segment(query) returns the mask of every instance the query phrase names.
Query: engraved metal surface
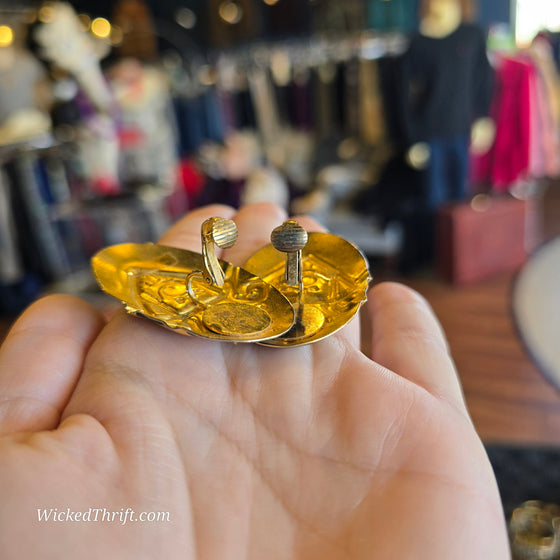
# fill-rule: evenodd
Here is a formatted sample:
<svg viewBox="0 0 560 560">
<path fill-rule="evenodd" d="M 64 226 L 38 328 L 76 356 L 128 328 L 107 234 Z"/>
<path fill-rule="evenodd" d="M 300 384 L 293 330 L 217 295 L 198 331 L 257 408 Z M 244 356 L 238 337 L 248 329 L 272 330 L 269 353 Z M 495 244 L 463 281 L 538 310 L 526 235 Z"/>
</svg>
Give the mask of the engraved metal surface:
<svg viewBox="0 0 560 560">
<path fill-rule="evenodd" d="M 509 530 L 513 560 L 557 560 L 560 555 L 560 508 L 555 504 L 548 504 L 538 501 L 527 501 L 514 510 L 509 525 Z"/>
<path fill-rule="evenodd" d="M 243 269 L 223 261 L 218 261 L 224 276 L 224 286 L 213 285 L 207 275 L 203 255 L 193 252 L 149 243 L 145 244 L 124 244 L 106 248 L 93 257 L 92 262 L 94 273 L 102 289 L 123 302 L 128 313 L 149 318 L 183 334 L 190 334 L 211 339 L 244 342 L 262 341 L 277 337 L 289 330 L 294 322 L 294 310 L 287 299 L 271 285 Z"/>
<path fill-rule="evenodd" d="M 271 244 L 266 246 L 255 254 L 244 264 L 244 268 L 280 290 L 290 301 L 296 310 L 296 320 L 290 332 L 277 338 L 264 342 L 265 345 L 282 347 L 303 345 L 318 341 L 336 332 L 351 320 L 365 301 L 370 278 L 367 261 L 359 249 L 349 242 L 335 235 L 324 233 L 309 233 L 307 245 L 302 249 L 303 285 L 300 302 L 300 292 L 297 287 L 289 286 L 285 279 L 286 257 Z"/>
</svg>

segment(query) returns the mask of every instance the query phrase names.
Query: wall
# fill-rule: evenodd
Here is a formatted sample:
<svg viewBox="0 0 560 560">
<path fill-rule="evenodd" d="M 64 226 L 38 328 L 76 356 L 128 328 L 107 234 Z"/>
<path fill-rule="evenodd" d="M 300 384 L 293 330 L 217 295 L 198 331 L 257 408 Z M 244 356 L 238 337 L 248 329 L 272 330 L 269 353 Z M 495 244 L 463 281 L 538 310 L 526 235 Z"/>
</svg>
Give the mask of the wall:
<svg viewBox="0 0 560 560">
<path fill-rule="evenodd" d="M 510 0 L 483 0 L 478 2 L 478 20 L 481 25 L 488 26 L 497 23 L 512 23 L 513 21 L 512 7 L 515 3 Z"/>
</svg>

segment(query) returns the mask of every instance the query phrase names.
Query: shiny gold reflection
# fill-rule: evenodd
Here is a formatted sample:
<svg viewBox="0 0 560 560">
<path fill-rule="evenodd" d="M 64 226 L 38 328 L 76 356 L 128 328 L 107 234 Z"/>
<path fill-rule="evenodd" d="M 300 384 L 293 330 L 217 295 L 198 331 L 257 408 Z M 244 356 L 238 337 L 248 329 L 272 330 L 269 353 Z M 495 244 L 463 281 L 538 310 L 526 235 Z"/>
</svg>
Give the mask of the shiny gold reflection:
<svg viewBox="0 0 560 560">
<path fill-rule="evenodd" d="M 212 285 L 204 271 L 205 263 L 201 254 L 175 248 L 151 244 L 123 244 L 104 249 L 92 258 L 92 266 L 98 282 L 103 290 L 124 302 L 127 313 L 148 318 L 178 332 L 217 340 L 241 342 L 261 341 L 280 336 L 291 328 L 294 321 L 294 311 L 288 300 L 277 290 L 269 284 L 243 269 L 223 261 L 218 261 L 224 272 L 224 286 Z"/>
<path fill-rule="evenodd" d="M 308 241 L 302 252 L 302 287 L 301 294 L 298 287 L 289 286 L 285 279 L 286 256 L 270 244 L 256 253 L 244 264 L 244 268 L 280 290 L 290 301 L 296 310 L 296 322 L 290 331 L 281 337 L 265 342 L 271 346 L 298 346 L 318 341 L 336 332 L 345 325 L 354 317 L 365 300 L 370 278 L 367 261 L 361 252 L 354 245 L 335 235 L 323 233 L 309 233 Z"/>
</svg>

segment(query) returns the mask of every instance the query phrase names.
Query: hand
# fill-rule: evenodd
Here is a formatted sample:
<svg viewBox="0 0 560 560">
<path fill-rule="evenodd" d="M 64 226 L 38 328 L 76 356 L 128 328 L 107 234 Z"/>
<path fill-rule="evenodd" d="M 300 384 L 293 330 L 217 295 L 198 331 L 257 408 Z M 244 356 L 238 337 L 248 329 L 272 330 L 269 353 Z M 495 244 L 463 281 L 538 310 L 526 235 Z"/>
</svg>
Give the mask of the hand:
<svg viewBox="0 0 560 560">
<path fill-rule="evenodd" d="M 370 359 L 360 352 L 357 321 L 323 342 L 290 350 L 202 340 L 172 333 L 151 322 L 117 313 L 107 325 L 96 310 L 76 298 L 55 295 L 32 305 L 15 324 L 0 352 L 0 547 L 3 559 L 269 559 L 505 559 L 509 557 L 504 519 L 491 466 L 468 415 L 443 334 L 427 304 L 419 295 L 398 284 L 381 284 L 370 291 L 367 309 L 373 330 Z M 199 228 L 204 219 L 216 215 L 235 219 L 239 227 L 239 243 L 222 256 L 238 265 L 268 241 L 271 230 L 286 218 L 279 209 L 264 203 L 238 211 L 217 205 L 192 212 L 161 240 L 165 244 L 199 251 Z M 90 507 L 110 511 L 169 512 L 169 522 L 39 522 L 37 508 L 86 513 Z M 304 227 L 317 230 L 317 225 L 302 217 Z"/>
</svg>

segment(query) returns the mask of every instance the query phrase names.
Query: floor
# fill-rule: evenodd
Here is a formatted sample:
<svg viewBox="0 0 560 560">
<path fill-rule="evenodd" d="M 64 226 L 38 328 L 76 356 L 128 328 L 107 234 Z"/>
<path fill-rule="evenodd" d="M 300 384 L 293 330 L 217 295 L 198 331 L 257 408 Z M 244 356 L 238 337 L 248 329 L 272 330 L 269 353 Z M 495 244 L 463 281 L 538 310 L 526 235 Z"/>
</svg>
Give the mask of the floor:
<svg viewBox="0 0 560 560">
<path fill-rule="evenodd" d="M 486 443 L 528 444 L 560 446 L 560 391 L 548 382 L 529 358 L 517 336 L 510 311 L 510 291 L 515 274 L 507 274 L 467 288 L 455 289 L 438 280 L 414 280 L 407 282 L 430 301 L 446 332 L 463 386 L 468 407 L 478 432 Z M 545 240 L 560 234 L 560 184 L 549 185 L 542 202 L 542 235 Z"/>
<path fill-rule="evenodd" d="M 509 291 L 513 275 L 506 275 L 470 288 L 457 290 L 432 282 L 414 282 L 410 284 L 430 301 L 446 332 L 462 383 L 467 404 L 474 423 L 483 440 L 488 443 L 560 444 L 560 392 L 547 382 L 528 357 L 514 329 L 509 309 Z"/>
<path fill-rule="evenodd" d="M 406 280 L 408 284 L 419 291 L 430 301 L 446 332 L 463 386 L 467 404 L 476 427 L 485 443 L 560 446 L 560 391 L 547 382 L 525 352 L 514 328 L 509 307 L 509 294 L 514 274 L 506 274 L 467 288 L 456 289 L 435 278 Z M 545 195 L 543 206 L 543 239 L 560 235 L 560 184 L 550 186 Z M 0 319 L 0 341 L 5 334 L 10 321 Z"/>
</svg>

